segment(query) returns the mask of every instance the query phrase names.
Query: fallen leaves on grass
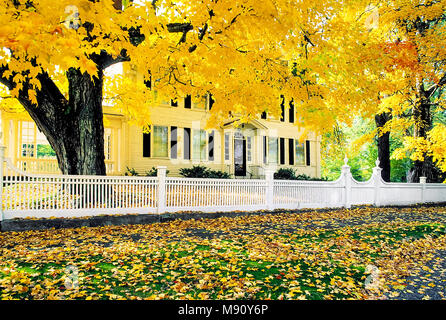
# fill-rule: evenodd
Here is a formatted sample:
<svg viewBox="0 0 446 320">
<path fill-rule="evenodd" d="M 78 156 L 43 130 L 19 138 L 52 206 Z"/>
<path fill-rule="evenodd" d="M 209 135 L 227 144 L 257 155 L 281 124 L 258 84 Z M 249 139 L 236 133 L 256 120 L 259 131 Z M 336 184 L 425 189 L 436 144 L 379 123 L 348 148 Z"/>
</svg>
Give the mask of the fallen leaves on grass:
<svg viewBox="0 0 446 320">
<path fill-rule="evenodd" d="M 141 225 L 0 233 L 0 295 L 2 299 L 375 299 L 398 296 L 398 291 L 406 287 L 405 279 L 433 258 L 435 250 L 446 248 L 445 223 L 445 208 L 369 208 L 336 211 L 274 214 L 256 216 L 180 221 Z"/>
</svg>

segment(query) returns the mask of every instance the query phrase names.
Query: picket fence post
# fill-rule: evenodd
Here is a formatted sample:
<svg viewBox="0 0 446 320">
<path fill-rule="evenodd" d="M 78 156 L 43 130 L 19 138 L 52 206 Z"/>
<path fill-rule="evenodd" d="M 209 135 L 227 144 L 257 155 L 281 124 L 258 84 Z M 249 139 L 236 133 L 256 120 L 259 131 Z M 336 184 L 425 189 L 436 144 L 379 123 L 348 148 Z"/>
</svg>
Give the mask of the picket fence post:
<svg viewBox="0 0 446 320">
<path fill-rule="evenodd" d="M 421 202 L 424 203 L 425 201 L 425 193 L 426 187 L 427 177 L 420 177 L 421 191 Z"/>
<path fill-rule="evenodd" d="M 274 177 L 275 169 L 271 168 L 267 168 L 263 171 L 265 172 L 265 177 L 267 186 L 266 193 L 266 209 L 269 210 L 274 210 Z"/>
<path fill-rule="evenodd" d="M 341 169 L 344 181 L 344 207 L 347 208 L 351 208 L 351 185 L 352 179 L 351 181 L 352 175 L 350 170 L 350 166 L 348 166 L 348 159 L 346 155 L 344 159 L 344 164 Z"/>
<path fill-rule="evenodd" d="M 157 206 L 158 204 L 157 212 L 160 214 L 165 212 L 166 210 L 166 182 L 165 184 L 166 179 L 166 175 L 167 167 L 165 166 L 159 166 L 157 167 L 158 187 L 158 201 Z"/>
<path fill-rule="evenodd" d="M 379 166 L 380 162 L 378 158 L 375 162 L 376 166 L 373 168 L 373 172 L 372 177 L 374 184 L 374 206 L 380 206 L 381 202 L 380 199 L 381 193 L 380 195 L 381 181 L 381 176 L 382 168 Z"/>
</svg>

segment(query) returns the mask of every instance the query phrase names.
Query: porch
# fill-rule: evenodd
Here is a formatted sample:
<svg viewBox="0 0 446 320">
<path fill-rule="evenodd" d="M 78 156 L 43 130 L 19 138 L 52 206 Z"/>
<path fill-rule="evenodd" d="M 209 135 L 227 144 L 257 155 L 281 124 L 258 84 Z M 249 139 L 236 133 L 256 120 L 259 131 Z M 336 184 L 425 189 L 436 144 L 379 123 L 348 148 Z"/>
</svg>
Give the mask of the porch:
<svg viewBox="0 0 446 320">
<path fill-rule="evenodd" d="M 20 170 L 28 173 L 37 174 L 62 174 L 58 164 L 57 159 L 51 158 L 45 159 L 44 157 L 43 159 L 27 157 L 20 157 L 15 160 L 14 165 Z M 107 175 L 115 175 L 119 174 L 116 169 L 115 161 L 109 160 L 105 160 L 106 171 Z"/>
</svg>

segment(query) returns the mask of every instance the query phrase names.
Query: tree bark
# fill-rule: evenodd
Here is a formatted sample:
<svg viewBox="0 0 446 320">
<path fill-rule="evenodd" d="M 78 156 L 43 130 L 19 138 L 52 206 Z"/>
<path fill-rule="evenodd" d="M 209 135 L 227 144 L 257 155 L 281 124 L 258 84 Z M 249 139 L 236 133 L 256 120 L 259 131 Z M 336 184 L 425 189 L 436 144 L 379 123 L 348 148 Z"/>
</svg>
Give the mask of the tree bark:
<svg viewBox="0 0 446 320">
<path fill-rule="evenodd" d="M 424 89 L 424 85 L 422 83 L 418 91 L 419 95 L 419 99 L 413 110 L 413 114 L 415 122 L 414 129 L 414 137 L 427 139 L 427 133 L 432 127 L 432 121 L 433 121 L 431 113 L 430 92 Z M 414 161 L 414 164 L 408 174 L 407 181 L 414 183 L 419 183 L 419 177 L 426 177 L 428 182 L 433 183 L 438 182 L 442 182 L 441 173 L 438 168 L 435 167 L 432 157 L 424 153 L 424 157 L 423 161 L 418 160 Z"/>
<path fill-rule="evenodd" d="M 67 72 L 67 76 L 69 83 L 69 100 L 67 109 L 62 116 L 66 119 L 62 127 L 57 143 L 60 150 L 58 159 L 60 167 L 63 173 L 68 174 L 95 175 L 106 175 L 104 148 L 104 132 L 102 102 L 103 75 L 101 70 L 96 78 L 96 75 L 92 80 L 88 74 L 81 74 L 79 70 L 75 69 L 71 69 Z"/>
<path fill-rule="evenodd" d="M 381 174 L 383 181 L 390 182 L 391 169 L 390 156 L 390 132 L 388 131 L 382 134 L 378 133 L 377 137 L 378 157 L 380 164 L 380 168 L 382 168 Z M 375 122 L 379 132 L 391 118 L 391 114 L 386 112 L 380 114 L 375 116 Z"/>
<path fill-rule="evenodd" d="M 56 154 L 59 166 L 63 174 L 80 175 L 106 175 L 104 149 L 104 133 L 102 104 L 103 70 L 99 67 L 98 74 L 91 79 L 87 73 L 82 74 L 78 69 L 71 68 L 67 72 L 67 77 L 69 84 L 68 101 L 46 73 L 41 73 L 37 77 L 41 84 L 41 89 L 36 91 L 37 105 L 33 104 L 29 98 L 28 93 L 29 85 L 25 82 L 19 93 L 18 99 L 34 121 L 39 129 L 46 137 Z M 11 79 L 1 78 L 4 68 L 0 72 L 0 82 L 7 85 L 10 90 L 16 86 Z"/>
</svg>

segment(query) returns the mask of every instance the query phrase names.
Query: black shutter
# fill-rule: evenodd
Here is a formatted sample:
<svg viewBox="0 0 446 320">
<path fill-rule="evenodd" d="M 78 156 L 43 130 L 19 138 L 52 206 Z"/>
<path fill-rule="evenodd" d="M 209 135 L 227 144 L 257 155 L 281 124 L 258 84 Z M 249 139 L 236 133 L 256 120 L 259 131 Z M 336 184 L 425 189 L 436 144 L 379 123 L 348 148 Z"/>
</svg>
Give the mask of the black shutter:
<svg viewBox="0 0 446 320">
<path fill-rule="evenodd" d="M 281 116 L 280 121 L 282 121 L 282 123 L 285 119 L 285 99 L 283 95 L 281 95 L 282 100 L 281 105 Z"/>
<path fill-rule="evenodd" d="M 209 146 L 208 153 L 209 161 L 214 161 L 214 131 L 211 131 L 211 133 L 209 133 L 208 140 L 208 148 Z"/>
<path fill-rule="evenodd" d="M 190 160 L 191 139 L 190 135 L 191 133 L 191 129 L 189 128 L 184 128 L 184 159 L 186 160 Z"/>
<path fill-rule="evenodd" d="M 209 94 L 209 110 L 211 110 L 213 105 L 215 103 L 215 99 L 214 101 L 212 94 Z"/>
<path fill-rule="evenodd" d="M 280 138 L 280 164 L 283 165 L 285 164 L 285 140 L 284 138 Z"/>
<path fill-rule="evenodd" d="M 177 127 L 173 126 L 171 128 L 171 159 L 176 159 L 177 157 Z"/>
<path fill-rule="evenodd" d="M 294 123 L 294 117 L 295 113 L 294 108 L 294 103 L 292 99 L 289 104 L 289 121 L 290 123 Z"/>
<path fill-rule="evenodd" d="M 263 161 L 265 165 L 267 162 L 267 136 L 263 136 Z"/>
<path fill-rule="evenodd" d="M 267 113 L 265 110 L 261 115 L 261 119 L 267 119 Z"/>
<path fill-rule="evenodd" d="M 288 139 L 289 151 L 289 165 L 294 165 L 294 139 Z"/>
<path fill-rule="evenodd" d="M 305 149 L 306 153 L 306 165 L 309 166 L 311 165 L 310 152 L 310 141 L 308 140 L 306 140 L 306 145 Z"/>
<path fill-rule="evenodd" d="M 150 157 L 151 155 L 151 133 L 143 133 L 143 157 Z"/>
<path fill-rule="evenodd" d="M 190 109 L 191 109 L 191 96 L 189 95 L 187 95 L 184 100 L 184 107 Z"/>
<path fill-rule="evenodd" d="M 152 85 L 151 87 L 151 79 L 147 80 L 145 80 L 144 83 L 145 84 L 147 88 L 151 89 Z"/>
</svg>

